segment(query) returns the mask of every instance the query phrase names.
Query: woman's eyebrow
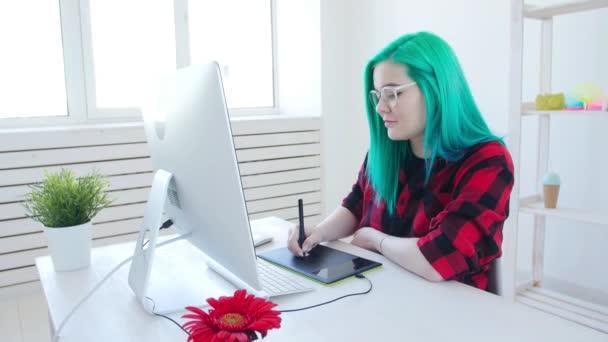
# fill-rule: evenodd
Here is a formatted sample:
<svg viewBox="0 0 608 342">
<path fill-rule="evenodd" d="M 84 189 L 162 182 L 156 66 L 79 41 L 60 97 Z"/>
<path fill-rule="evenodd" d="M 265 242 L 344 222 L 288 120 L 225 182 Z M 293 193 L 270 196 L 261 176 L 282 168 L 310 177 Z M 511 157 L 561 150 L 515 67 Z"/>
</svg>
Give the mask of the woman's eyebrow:
<svg viewBox="0 0 608 342">
<path fill-rule="evenodd" d="M 387 87 L 387 86 L 390 87 L 394 87 L 400 85 L 399 83 L 388 83 L 384 84 L 378 88 L 375 88 L 375 90 L 376 90 Z"/>
</svg>

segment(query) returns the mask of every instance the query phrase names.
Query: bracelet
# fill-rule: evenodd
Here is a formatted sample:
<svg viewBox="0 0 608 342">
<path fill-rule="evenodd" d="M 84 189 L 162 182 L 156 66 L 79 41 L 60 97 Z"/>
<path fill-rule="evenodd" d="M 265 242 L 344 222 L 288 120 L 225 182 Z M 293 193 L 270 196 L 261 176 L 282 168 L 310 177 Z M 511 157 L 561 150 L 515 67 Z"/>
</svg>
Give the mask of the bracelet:
<svg viewBox="0 0 608 342">
<path fill-rule="evenodd" d="M 382 238 L 379 244 L 379 252 L 382 254 L 384 254 L 382 250 L 382 245 L 385 239 L 386 239 L 390 236 L 386 236 Z"/>
</svg>

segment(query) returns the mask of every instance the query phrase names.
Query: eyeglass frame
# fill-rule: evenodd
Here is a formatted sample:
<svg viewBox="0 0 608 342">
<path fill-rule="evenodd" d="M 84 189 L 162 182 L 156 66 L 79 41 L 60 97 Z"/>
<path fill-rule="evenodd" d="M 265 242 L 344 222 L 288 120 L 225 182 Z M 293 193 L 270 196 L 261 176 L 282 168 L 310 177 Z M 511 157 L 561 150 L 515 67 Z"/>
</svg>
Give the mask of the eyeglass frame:
<svg viewBox="0 0 608 342">
<path fill-rule="evenodd" d="M 397 86 L 387 86 L 380 89 L 379 91 L 374 89 L 370 90 L 368 95 L 371 102 L 376 109 L 381 100 L 382 100 L 388 105 L 390 109 L 394 109 L 398 103 L 398 99 L 401 94 L 400 92 L 405 89 L 409 88 L 417 84 L 415 81 Z M 394 103 L 391 103 L 391 101 L 387 101 L 385 93 L 387 91 L 391 91 L 391 94 L 394 98 Z"/>
</svg>

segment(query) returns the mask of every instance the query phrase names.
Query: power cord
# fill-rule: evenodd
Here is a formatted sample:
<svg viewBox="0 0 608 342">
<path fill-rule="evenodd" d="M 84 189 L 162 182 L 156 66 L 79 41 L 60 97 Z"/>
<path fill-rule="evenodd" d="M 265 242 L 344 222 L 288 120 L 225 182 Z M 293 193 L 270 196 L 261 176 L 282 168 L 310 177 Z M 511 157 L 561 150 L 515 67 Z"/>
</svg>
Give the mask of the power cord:
<svg viewBox="0 0 608 342">
<path fill-rule="evenodd" d="M 360 279 L 364 279 L 368 281 L 370 286 L 369 287 L 366 291 L 362 292 L 355 293 L 349 294 L 336 298 L 332 300 L 321 303 L 306 307 L 295 309 L 283 310 L 279 310 L 279 312 L 284 313 L 294 312 L 301 311 L 313 308 L 332 303 L 341 299 L 343 299 L 351 296 L 355 296 L 367 294 L 371 292 L 373 288 L 373 284 L 371 280 L 363 275 L 364 274 L 357 274 L 354 276 Z"/>
<path fill-rule="evenodd" d="M 155 312 L 154 311 L 155 307 L 155 303 L 153 299 L 149 297 L 144 297 L 147 299 L 151 301 L 153 306 L 152 309 L 152 313 L 157 316 L 164 318 L 170 321 L 176 325 L 185 333 L 189 336 L 190 336 L 190 334 L 186 329 L 185 331 L 184 327 L 177 322 L 171 318 L 165 315 L 159 314 Z"/>
<path fill-rule="evenodd" d="M 53 342 L 57 342 L 59 340 L 60 334 L 62 330 L 69 320 L 73 315 L 82 305 L 87 300 L 117 271 L 123 266 L 127 263 L 131 261 L 134 257 L 146 251 L 142 248 L 141 250 L 136 252 L 130 257 L 124 260 L 120 263 L 113 269 L 86 294 L 73 308 L 67 315 L 62 322 L 58 325 L 58 329 L 52 339 Z M 161 247 L 165 245 L 169 244 L 187 237 L 190 234 L 188 233 L 169 240 L 163 242 L 156 245 L 156 247 Z M 169 227 L 174 223 L 170 220 L 166 220 L 163 224 L 160 229 L 164 229 Z"/>
</svg>

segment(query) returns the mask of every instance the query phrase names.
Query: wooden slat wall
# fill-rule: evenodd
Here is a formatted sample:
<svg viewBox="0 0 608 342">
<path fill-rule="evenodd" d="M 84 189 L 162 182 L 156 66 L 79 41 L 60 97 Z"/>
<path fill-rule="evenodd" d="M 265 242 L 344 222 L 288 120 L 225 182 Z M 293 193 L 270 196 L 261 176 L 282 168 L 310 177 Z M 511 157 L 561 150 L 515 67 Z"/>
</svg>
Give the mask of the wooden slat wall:
<svg viewBox="0 0 608 342">
<path fill-rule="evenodd" d="M 34 264 L 34 258 L 47 254 L 46 241 L 39 223 L 27 218 L 22 203 L 23 196 L 29 191 L 28 186 L 41 180 L 46 170 L 56 171 L 64 167 L 71 168 L 78 176 L 97 170 L 108 177 L 110 184 L 108 192 L 115 201 L 112 206 L 99 213 L 93 221 L 94 246 L 98 246 L 127 241 L 136 239 L 153 176 L 152 168 L 143 128 L 140 124 L 125 124 L 105 127 L 96 126 L 84 127 L 78 130 L 66 129 L 31 133 L 27 130 L 17 131 L 0 131 L 0 288 L 38 280 Z M 287 118 L 234 119 L 232 126 L 248 211 L 251 219 L 276 216 L 295 222 L 298 216 L 297 199 L 301 197 L 306 205 L 306 223 L 314 224 L 319 222 L 322 209 L 320 155 L 320 119 L 312 117 Z"/>
</svg>

